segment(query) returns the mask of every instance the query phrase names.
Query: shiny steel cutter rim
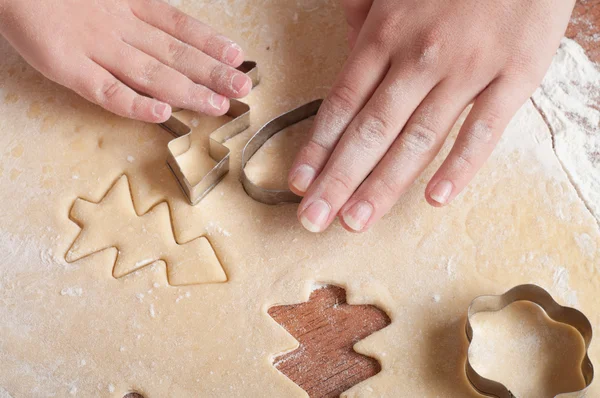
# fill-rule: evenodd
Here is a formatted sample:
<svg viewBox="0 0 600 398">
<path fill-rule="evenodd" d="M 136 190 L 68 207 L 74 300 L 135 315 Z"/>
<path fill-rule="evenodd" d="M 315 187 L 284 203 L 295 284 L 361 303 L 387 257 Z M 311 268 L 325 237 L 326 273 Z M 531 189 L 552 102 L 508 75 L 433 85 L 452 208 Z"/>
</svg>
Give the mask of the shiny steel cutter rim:
<svg viewBox="0 0 600 398">
<path fill-rule="evenodd" d="M 536 304 L 545 311 L 549 318 L 557 322 L 569 325 L 576 329 L 583 338 L 585 346 L 585 354 L 581 364 L 581 370 L 585 383 L 585 387 L 578 391 L 559 394 L 554 398 L 568 398 L 585 397 L 587 390 L 594 378 L 594 370 L 593 365 L 588 355 L 588 350 L 591 343 L 593 333 L 591 324 L 585 315 L 576 309 L 559 305 L 546 290 L 534 284 L 527 284 L 514 287 L 502 295 L 488 295 L 475 298 L 471 303 L 468 310 L 466 325 L 466 333 L 469 344 L 469 351 L 473 336 L 473 330 L 471 324 L 471 317 L 480 312 L 496 312 L 515 302 L 526 301 Z M 486 378 L 477 373 L 470 363 L 468 351 L 465 370 L 468 380 L 477 391 L 486 396 L 501 398 L 517 398 L 507 387 L 500 383 Z"/>
<path fill-rule="evenodd" d="M 250 126 L 250 107 L 246 104 L 231 98 L 229 111 L 225 114 L 233 119 L 209 134 L 209 155 L 216 163 L 212 169 L 196 181 L 188 179 L 177 159 L 181 155 L 190 149 L 194 132 L 191 127 L 181 121 L 173 115 L 165 123 L 158 124 L 176 138 L 168 143 L 168 156 L 167 163 L 175 176 L 181 188 L 191 205 L 197 205 L 225 176 L 229 170 L 230 149 L 223 143 L 231 138 L 244 131 Z M 252 61 L 245 61 L 238 69 L 246 73 L 252 81 L 253 87 L 259 84 L 260 79 L 256 63 Z M 181 109 L 172 110 L 176 112 Z"/>
<path fill-rule="evenodd" d="M 256 201 L 266 204 L 273 205 L 283 203 L 298 203 L 303 199 L 288 189 L 270 189 L 259 186 L 250 180 L 245 171 L 246 164 L 259 149 L 274 135 L 284 129 L 301 121 L 316 115 L 322 102 L 322 99 L 318 99 L 278 116 L 267 123 L 256 132 L 245 145 L 242 154 L 241 169 L 240 180 L 247 194 Z"/>
</svg>

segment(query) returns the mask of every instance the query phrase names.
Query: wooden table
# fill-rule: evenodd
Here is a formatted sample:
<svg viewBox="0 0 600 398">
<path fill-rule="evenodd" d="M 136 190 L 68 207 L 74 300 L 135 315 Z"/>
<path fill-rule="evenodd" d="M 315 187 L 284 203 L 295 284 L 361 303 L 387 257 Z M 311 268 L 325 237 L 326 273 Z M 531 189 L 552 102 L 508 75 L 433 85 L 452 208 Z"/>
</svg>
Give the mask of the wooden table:
<svg viewBox="0 0 600 398">
<path fill-rule="evenodd" d="M 381 367 L 376 360 L 362 356 L 354 352 L 352 348 L 355 343 L 376 331 L 388 325 L 390 321 L 386 314 L 372 306 L 349 306 L 345 300 L 345 291 L 338 287 L 330 286 L 314 291 L 308 302 L 296 305 L 270 308 L 269 314 L 300 342 L 300 349 L 276 359 L 275 365 L 279 370 L 309 393 L 311 398 L 337 397 L 342 392 L 379 372 Z M 579 0 L 566 35 L 574 39 L 585 48 L 589 57 L 600 64 L 600 0 Z M 125 398 L 141 398 L 136 394 L 129 394 Z"/>
</svg>

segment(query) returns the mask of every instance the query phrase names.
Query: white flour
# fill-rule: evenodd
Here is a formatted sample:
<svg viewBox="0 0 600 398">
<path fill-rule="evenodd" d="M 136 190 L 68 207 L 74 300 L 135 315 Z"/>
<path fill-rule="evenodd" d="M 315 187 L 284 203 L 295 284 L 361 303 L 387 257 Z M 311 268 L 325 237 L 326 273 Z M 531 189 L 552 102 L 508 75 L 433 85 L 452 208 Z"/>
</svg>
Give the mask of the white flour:
<svg viewBox="0 0 600 398">
<path fill-rule="evenodd" d="M 544 116 L 552 132 L 555 151 L 558 158 L 580 196 L 600 224 L 600 71 L 594 63 L 587 58 L 583 49 L 575 41 L 564 39 L 546 76 L 540 87 L 533 96 L 533 100 Z"/>
</svg>

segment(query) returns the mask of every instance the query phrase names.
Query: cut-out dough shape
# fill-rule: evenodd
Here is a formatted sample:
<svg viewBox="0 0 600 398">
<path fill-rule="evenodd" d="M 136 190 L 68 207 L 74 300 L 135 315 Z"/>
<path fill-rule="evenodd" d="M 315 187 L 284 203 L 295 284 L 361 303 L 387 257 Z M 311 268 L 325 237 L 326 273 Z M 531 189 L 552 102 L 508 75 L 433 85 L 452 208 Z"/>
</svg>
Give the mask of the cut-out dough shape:
<svg viewBox="0 0 600 398">
<path fill-rule="evenodd" d="M 172 229 L 169 207 L 166 202 L 159 203 L 146 213 L 140 216 L 135 212 L 127 177 L 122 175 L 98 204 L 80 198 L 76 199 L 70 213 L 70 218 L 83 229 L 66 254 L 65 261 L 72 262 L 109 248 L 114 248 L 118 251 L 113 270 L 113 277 L 120 278 L 161 259 L 166 263 L 169 285 L 186 285 L 207 283 L 226 282 L 227 277 L 207 237 L 200 237 L 183 244 L 176 243 Z"/>
<path fill-rule="evenodd" d="M 269 315 L 300 342 L 300 348 L 275 358 L 275 367 L 308 393 L 310 397 L 334 397 L 362 381 L 377 374 L 382 369 L 377 360 L 358 353 L 352 349 L 355 343 L 388 326 L 392 322 L 386 313 L 373 305 L 349 305 L 346 301 L 346 292 L 342 287 L 328 286 L 325 288 L 316 290 L 311 294 L 308 302 L 291 305 L 276 306 L 269 309 Z M 331 340 L 318 337 L 326 334 L 332 335 Z"/>
</svg>

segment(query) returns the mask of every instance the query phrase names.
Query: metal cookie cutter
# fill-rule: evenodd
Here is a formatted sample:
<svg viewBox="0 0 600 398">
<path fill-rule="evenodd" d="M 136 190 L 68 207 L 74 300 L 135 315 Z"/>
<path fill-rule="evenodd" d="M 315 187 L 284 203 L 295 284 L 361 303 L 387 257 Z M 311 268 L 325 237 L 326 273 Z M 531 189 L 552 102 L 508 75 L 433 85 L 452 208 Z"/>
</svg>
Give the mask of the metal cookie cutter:
<svg viewBox="0 0 600 398">
<path fill-rule="evenodd" d="M 233 119 L 209 134 L 209 156 L 218 163 L 206 174 L 200 178 L 191 180 L 186 176 L 177 158 L 189 150 L 191 146 L 193 133 L 191 128 L 180 120 L 173 116 L 159 125 L 177 138 L 169 142 L 168 147 L 169 153 L 167 162 L 179 183 L 190 204 L 195 205 L 219 183 L 229 170 L 229 160 L 230 150 L 222 143 L 247 129 L 250 125 L 250 107 L 246 104 L 231 98 L 229 111 L 225 114 Z M 252 81 L 253 87 L 258 85 L 260 80 L 256 63 L 251 61 L 245 61 L 238 69 L 246 73 Z"/>
<path fill-rule="evenodd" d="M 246 164 L 259 149 L 275 134 L 288 127 L 312 116 L 316 115 L 323 99 L 318 99 L 283 114 L 270 121 L 258 130 L 250 139 L 245 146 L 242 152 L 241 171 L 241 182 L 246 192 L 250 197 L 259 202 L 272 205 L 282 203 L 300 203 L 301 197 L 295 194 L 288 189 L 269 189 L 258 186 L 250 180 L 245 171 Z"/>
<path fill-rule="evenodd" d="M 545 311 L 549 318 L 557 322 L 569 325 L 575 328 L 582 335 L 585 345 L 585 355 L 581 364 L 581 371 L 585 381 L 585 387 L 581 390 L 574 392 L 559 394 L 555 398 L 568 398 L 585 397 L 587 389 L 593 381 L 594 371 L 591 361 L 588 356 L 588 351 L 592 337 L 592 326 L 584 314 L 574 308 L 564 307 L 557 303 L 547 291 L 537 285 L 527 284 L 515 287 L 501 295 L 480 296 L 474 299 L 469 306 L 466 325 L 466 334 L 470 345 L 473 338 L 473 330 L 471 324 L 471 317 L 480 312 L 496 312 L 517 301 L 528 301 L 538 305 Z M 501 383 L 485 378 L 478 374 L 471 365 L 467 354 L 466 374 L 473 387 L 480 393 L 486 396 L 501 398 L 517 398 L 514 394 Z"/>
</svg>

